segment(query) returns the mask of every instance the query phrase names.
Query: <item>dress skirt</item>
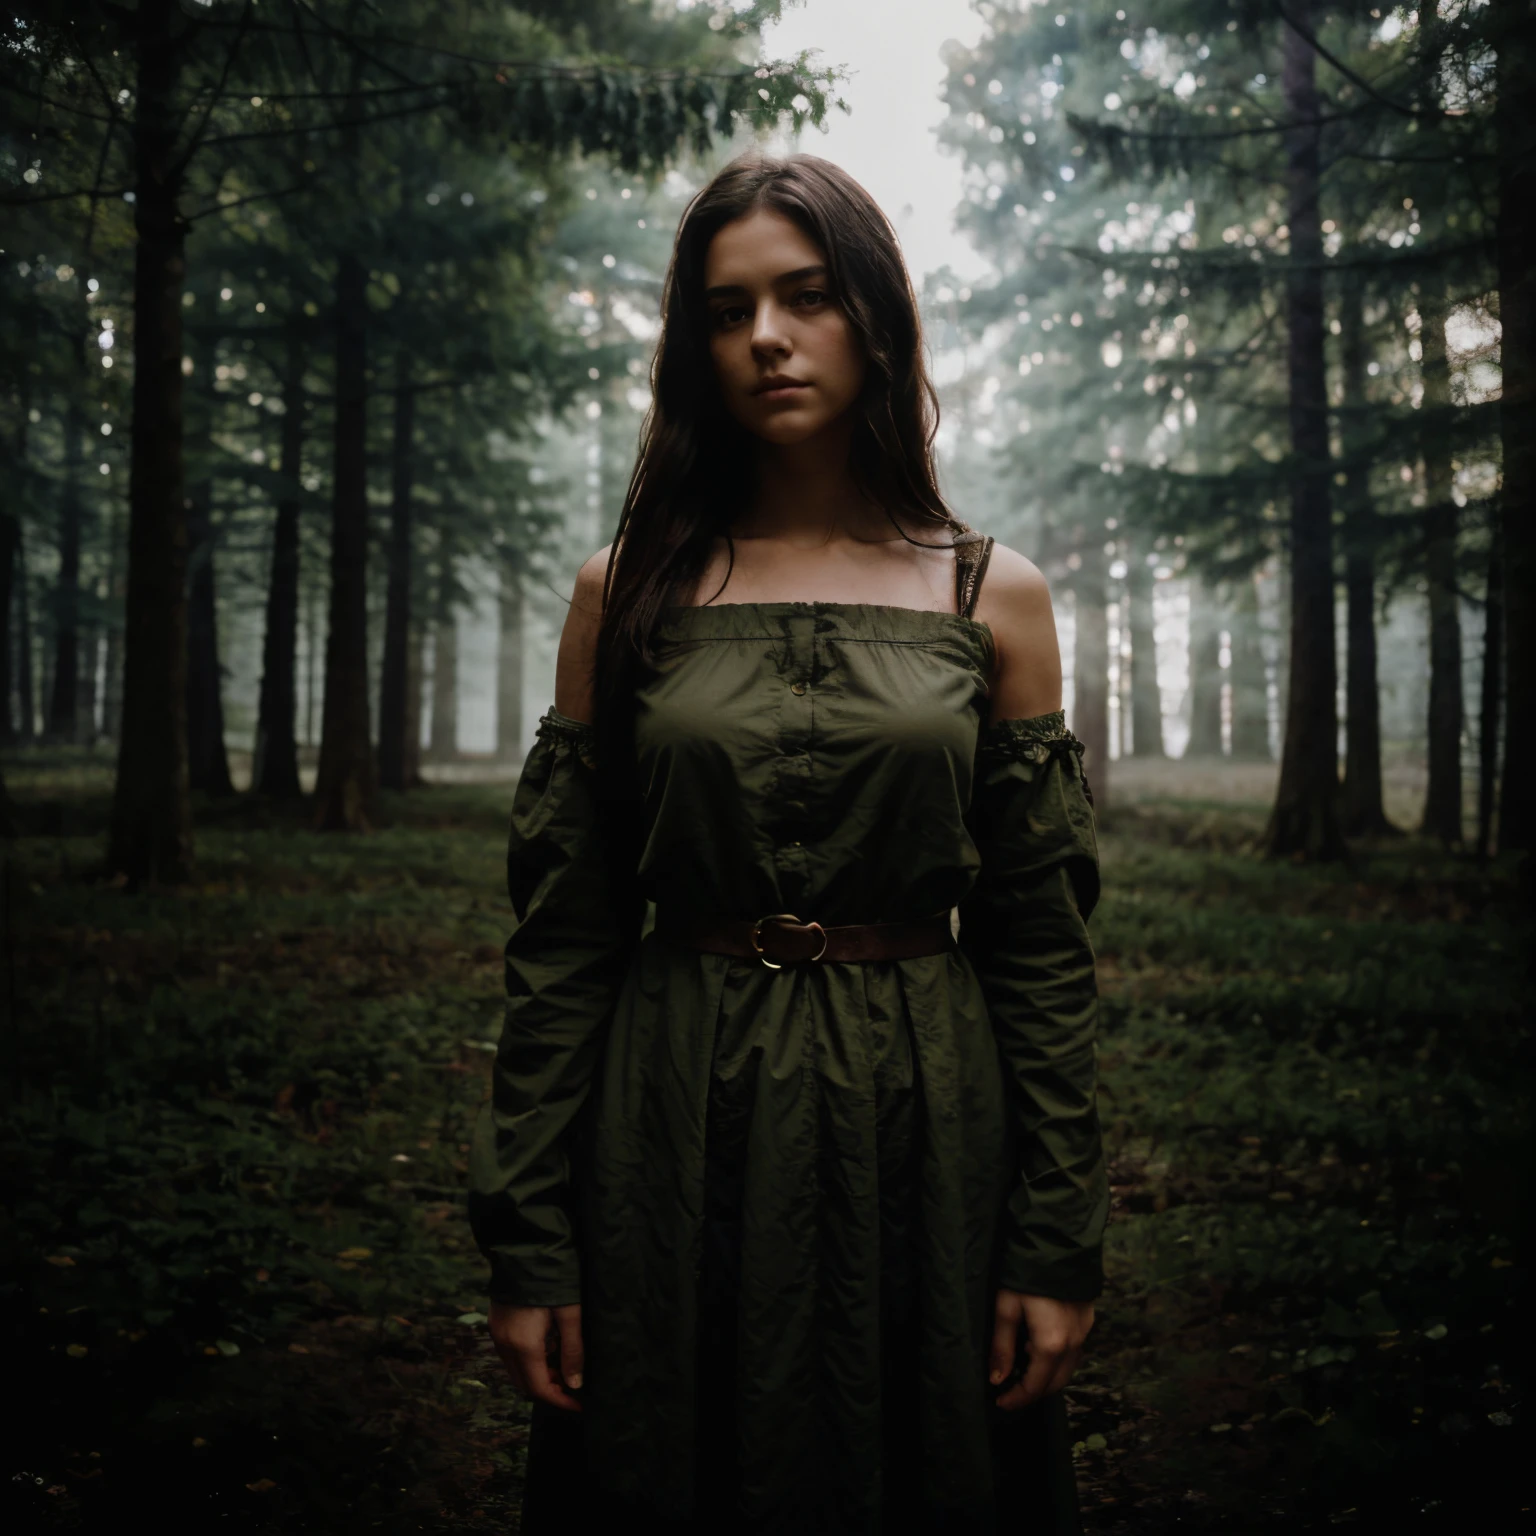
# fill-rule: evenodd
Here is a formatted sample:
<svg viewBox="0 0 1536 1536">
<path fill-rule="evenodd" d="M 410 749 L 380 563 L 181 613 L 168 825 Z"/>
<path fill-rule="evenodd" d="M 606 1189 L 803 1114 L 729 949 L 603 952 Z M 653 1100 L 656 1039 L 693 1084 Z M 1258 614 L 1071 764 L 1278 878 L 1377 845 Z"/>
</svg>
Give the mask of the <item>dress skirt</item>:
<svg viewBox="0 0 1536 1536">
<path fill-rule="evenodd" d="M 695 1506 L 690 1518 L 667 1524 L 645 1507 L 600 1492 L 600 1469 L 589 1467 L 582 1416 L 538 1403 L 533 1408 L 520 1530 L 523 1536 L 563 1536 L 590 1531 L 669 1530 L 685 1536 L 790 1536 L 789 1532 L 755 1525 L 741 1509 L 736 1423 L 740 1205 L 747 1151 L 746 1106 L 751 1074 L 712 1081 L 709 1101 L 705 1217 L 698 1322 Z M 882 1442 L 882 1510 L 879 1522 L 862 1536 L 1081 1536 L 1065 1401 L 1059 1394 L 1017 1412 L 990 1409 L 988 1430 L 995 1491 L 995 1515 L 979 1518 L 926 1504 L 921 1485 L 918 1323 L 911 1280 L 912 1219 L 916 1206 L 915 1158 L 919 1155 L 918 1096 L 898 1087 L 882 1095 L 883 1130 L 881 1406 Z M 795 1525 L 795 1536 L 853 1536 L 830 1510 L 824 1526 Z M 899 1046 L 879 1054 L 887 1061 L 905 1056 Z"/>
</svg>

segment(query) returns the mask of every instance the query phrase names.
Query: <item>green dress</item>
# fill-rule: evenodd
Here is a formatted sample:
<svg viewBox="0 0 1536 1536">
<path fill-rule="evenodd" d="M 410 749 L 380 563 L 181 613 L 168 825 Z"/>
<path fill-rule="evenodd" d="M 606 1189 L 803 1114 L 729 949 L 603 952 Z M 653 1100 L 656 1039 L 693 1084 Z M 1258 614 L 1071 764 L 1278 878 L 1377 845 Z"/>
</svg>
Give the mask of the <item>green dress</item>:
<svg viewBox="0 0 1536 1536">
<path fill-rule="evenodd" d="M 987 1365 L 996 1286 L 1079 1301 L 1098 1295 L 1108 1192 L 1095 1105 L 1096 982 L 1085 921 L 1099 894 L 1094 822 L 1076 743 L 1060 714 L 986 724 L 992 637 L 969 616 L 863 604 L 776 602 L 669 609 L 664 661 L 638 694 L 642 890 L 655 910 L 744 918 L 787 912 L 827 925 L 892 921 L 958 909 L 958 948 L 936 956 L 877 963 L 765 965 L 680 947 L 621 922 L 600 840 L 591 728 L 551 710 L 543 718 L 514 796 L 508 879 L 518 924 L 506 947 L 507 1016 L 472 1166 L 471 1221 L 492 1269 L 492 1299 L 532 1306 L 582 1301 L 587 1359 L 581 1421 L 593 1478 L 614 1495 L 682 1521 L 718 1469 L 698 1466 L 702 1432 L 719 1405 L 700 1401 L 700 1312 L 729 1285 L 737 1512 L 720 1513 L 714 1530 L 878 1532 L 897 1470 L 945 1529 L 998 1529 L 997 1463 Z M 889 1328 L 901 1324 L 912 1369 L 908 1451 L 892 1451 Z"/>
</svg>

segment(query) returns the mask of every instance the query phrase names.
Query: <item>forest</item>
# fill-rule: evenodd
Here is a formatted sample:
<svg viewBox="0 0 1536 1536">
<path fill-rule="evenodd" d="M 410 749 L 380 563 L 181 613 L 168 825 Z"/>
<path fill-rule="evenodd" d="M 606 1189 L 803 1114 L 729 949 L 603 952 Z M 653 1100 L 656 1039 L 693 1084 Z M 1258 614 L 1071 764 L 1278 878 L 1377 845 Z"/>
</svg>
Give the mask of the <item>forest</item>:
<svg viewBox="0 0 1536 1536">
<path fill-rule="evenodd" d="M 781 0 L 86 0 L 67 5 L 11 6 L 0 62 L 0 938 L 5 1110 L 0 1136 L 0 1316 L 27 1415 L 0 1498 L 22 1529 L 94 1529 L 141 1505 L 180 1525 L 322 1532 L 515 1529 L 527 1419 L 484 1339 L 484 1274 L 463 1220 L 465 1153 L 499 1029 L 505 822 L 577 565 L 612 536 L 645 412 L 662 279 L 681 209 L 714 169 L 753 144 L 821 153 L 819 131 L 849 112 L 860 59 L 780 48 Z M 961 201 L 921 216 L 955 224 L 986 271 L 914 270 L 945 418 L 938 443 L 946 493 L 963 518 L 1032 557 L 1048 577 L 1103 842 L 1101 1112 L 1113 1159 L 1110 1288 L 1068 1411 L 1090 1532 L 1306 1530 L 1395 1518 L 1431 1531 L 1514 1515 L 1527 1249 L 1533 535 L 1536 531 L 1536 117 L 1519 107 L 1536 31 L 1522 0 L 1150 0 L 978 0 L 976 41 L 943 45 L 935 154 L 960 167 Z"/>
</svg>

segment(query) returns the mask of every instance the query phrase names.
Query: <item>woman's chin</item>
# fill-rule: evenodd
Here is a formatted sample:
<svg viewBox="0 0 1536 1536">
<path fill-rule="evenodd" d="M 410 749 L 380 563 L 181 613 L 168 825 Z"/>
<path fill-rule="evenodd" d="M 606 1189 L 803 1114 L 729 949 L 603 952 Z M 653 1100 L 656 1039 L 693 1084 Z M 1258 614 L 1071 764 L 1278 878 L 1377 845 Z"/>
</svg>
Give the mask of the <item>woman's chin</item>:
<svg viewBox="0 0 1536 1536">
<path fill-rule="evenodd" d="M 794 447 L 818 437 L 834 424 L 834 420 L 828 419 L 820 412 L 813 413 L 794 409 L 780 409 L 746 424 L 754 436 L 773 446 Z"/>
</svg>

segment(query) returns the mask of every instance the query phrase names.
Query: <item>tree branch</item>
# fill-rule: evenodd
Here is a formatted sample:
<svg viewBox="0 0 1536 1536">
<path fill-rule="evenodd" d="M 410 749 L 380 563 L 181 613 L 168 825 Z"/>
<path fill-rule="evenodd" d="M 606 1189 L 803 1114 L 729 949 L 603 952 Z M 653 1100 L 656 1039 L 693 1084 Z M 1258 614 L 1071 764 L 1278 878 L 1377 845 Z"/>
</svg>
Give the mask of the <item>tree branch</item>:
<svg viewBox="0 0 1536 1536">
<path fill-rule="evenodd" d="M 1379 103 L 1397 113 L 1410 119 L 1439 120 L 1447 116 L 1443 111 L 1427 112 L 1396 101 L 1380 92 L 1368 81 L 1353 70 L 1329 50 L 1325 48 L 1311 30 L 1300 25 L 1277 0 L 1276 10 L 1286 25 L 1336 71 Z"/>
<path fill-rule="evenodd" d="M 285 188 L 259 192 L 227 202 L 215 202 L 184 217 L 189 223 L 214 214 L 230 211 L 236 208 L 255 202 L 284 197 L 313 186 L 314 182 L 312 177 Z"/>
<path fill-rule="evenodd" d="M 87 109 L 74 107 L 20 84 L 12 82 L 4 85 L 1 89 L 9 91 L 70 115 L 109 125 L 114 119 L 110 116 L 95 113 Z"/>
<path fill-rule="evenodd" d="M 253 0 L 246 0 L 235 35 L 224 60 L 218 82 L 210 96 L 199 123 L 189 137 L 186 150 L 177 162 L 173 174 L 173 178 L 179 178 L 185 170 L 193 155 L 202 143 L 214 108 L 221 95 L 246 36 Z"/>
</svg>

